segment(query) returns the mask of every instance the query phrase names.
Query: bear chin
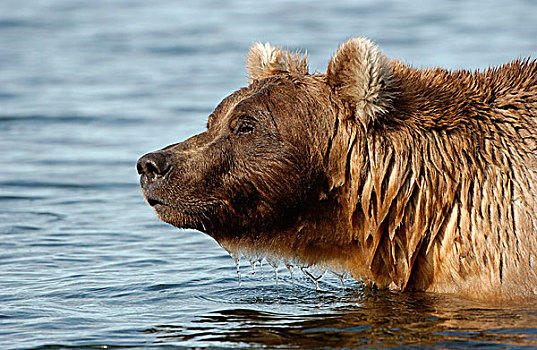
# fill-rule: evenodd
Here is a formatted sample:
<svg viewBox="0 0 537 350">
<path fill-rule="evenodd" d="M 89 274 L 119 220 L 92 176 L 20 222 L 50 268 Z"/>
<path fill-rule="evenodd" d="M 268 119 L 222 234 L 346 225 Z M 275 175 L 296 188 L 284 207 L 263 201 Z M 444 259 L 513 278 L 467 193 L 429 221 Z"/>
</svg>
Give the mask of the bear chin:
<svg viewBox="0 0 537 350">
<path fill-rule="evenodd" d="M 208 234 L 209 232 L 208 227 L 211 227 L 212 225 L 209 226 L 209 219 L 201 220 L 201 217 L 206 217 L 206 215 L 199 211 L 195 212 L 191 210 L 186 211 L 178 207 L 166 204 L 162 202 L 156 202 L 153 200 L 148 200 L 148 201 L 156 213 L 159 219 L 167 223 L 180 229 L 194 229 Z"/>
</svg>

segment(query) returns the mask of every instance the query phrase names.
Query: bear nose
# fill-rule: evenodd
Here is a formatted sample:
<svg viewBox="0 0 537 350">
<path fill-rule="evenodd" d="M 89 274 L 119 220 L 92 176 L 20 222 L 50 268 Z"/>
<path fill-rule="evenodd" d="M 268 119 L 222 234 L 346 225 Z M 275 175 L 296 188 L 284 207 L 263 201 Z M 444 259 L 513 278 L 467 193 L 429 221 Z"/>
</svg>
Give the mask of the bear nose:
<svg viewBox="0 0 537 350">
<path fill-rule="evenodd" d="M 140 175 L 144 174 L 152 177 L 159 176 L 163 176 L 171 170 L 171 165 L 167 155 L 159 152 L 153 152 L 145 155 L 141 157 L 138 161 L 136 166 L 137 170 Z"/>
</svg>

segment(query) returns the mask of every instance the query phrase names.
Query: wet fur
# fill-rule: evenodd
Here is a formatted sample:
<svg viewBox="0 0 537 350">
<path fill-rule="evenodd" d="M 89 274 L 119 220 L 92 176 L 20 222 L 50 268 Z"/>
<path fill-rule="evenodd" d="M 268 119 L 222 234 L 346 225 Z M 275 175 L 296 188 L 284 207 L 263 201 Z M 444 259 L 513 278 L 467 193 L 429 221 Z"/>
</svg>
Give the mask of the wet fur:
<svg viewBox="0 0 537 350">
<path fill-rule="evenodd" d="M 519 61 L 481 73 L 463 71 L 449 72 L 445 70 L 415 70 L 393 60 L 391 73 L 393 98 L 390 110 L 375 120 L 374 125 L 357 127 L 356 136 L 351 133 L 346 138 L 360 140 L 348 152 L 350 172 L 344 177 L 349 189 L 345 202 L 353 203 L 348 207 L 353 232 L 358 232 L 362 248 L 356 263 L 356 276 L 368 276 L 374 284 L 383 287 L 448 292 L 475 297 L 505 299 L 523 297 L 534 294 L 537 280 L 534 260 L 537 252 L 535 200 L 537 173 L 536 153 L 537 69 L 535 62 Z M 355 206 L 353 200 L 359 199 Z"/>
<path fill-rule="evenodd" d="M 245 150 L 240 161 L 228 162 L 227 178 L 218 171 L 212 175 L 206 169 L 223 167 L 226 149 L 233 146 L 224 144 L 211 148 L 216 139 L 209 138 L 194 151 L 183 143 L 164 150 L 178 163 L 187 148 L 195 154 L 199 174 L 173 175 L 170 182 L 185 183 L 185 177 L 215 178 L 223 176 L 224 180 L 209 180 L 214 206 L 207 210 L 160 212 L 160 218 L 179 227 L 192 227 L 208 233 L 228 249 L 252 256 L 270 255 L 303 265 L 320 264 L 347 271 L 370 285 L 382 288 L 444 292 L 491 300 L 519 299 L 534 296 L 537 291 L 536 257 L 537 253 L 537 135 L 537 65 L 535 61 L 520 60 L 482 72 L 417 69 L 387 58 L 367 39 L 351 39 L 342 45 L 331 60 L 326 74 L 309 75 L 305 57 L 269 45 L 255 44 L 247 58 L 251 85 L 226 98 L 209 118 L 209 135 L 242 115 L 262 107 L 271 111 L 275 129 L 259 139 L 255 155 Z M 201 194 L 173 193 L 175 186 L 151 192 L 171 203 L 208 202 Z"/>
</svg>

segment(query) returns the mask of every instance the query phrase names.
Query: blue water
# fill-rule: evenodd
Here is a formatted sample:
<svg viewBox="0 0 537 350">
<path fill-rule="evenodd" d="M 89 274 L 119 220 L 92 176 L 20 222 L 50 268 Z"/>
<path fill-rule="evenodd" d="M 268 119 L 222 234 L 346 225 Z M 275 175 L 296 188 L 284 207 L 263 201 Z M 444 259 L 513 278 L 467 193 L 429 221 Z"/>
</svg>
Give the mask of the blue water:
<svg viewBox="0 0 537 350">
<path fill-rule="evenodd" d="M 241 283 L 233 261 L 213 240 L 196 231 L 180 231 L 159 221 L 142 197 L 135 168 L 138 156 L 203 131 L 208 114 L 225 95 L 246 84 L 245 55 L 253 41 L 266 41 L 309 51 L 311 71 L 324 71 L 331 55 L 348 36 L 366 36 L 377 42 L 385 54 L 418 66 L 442 66 L 450 68 L 484 68 L 518 57 L 537 56 L 537 2 L 528 0 L 473 2 L 462 1 L 412 2 L 361 1 L 255 2 L 240 1 L 104 0 L 1 0 L 0 9 L 0 349 L 118 348 L 229 348 L 244 347 L 321 348 L 325 347 L 514 348 L 537 347 L 537 305 L 483 305 L 444 295 L 387 293 L 366 290 L 357 282 L 346 279 L 344 289 L 336 276 L 326 275 L 318 287 L 298 270 L 291 275 L 283 265 L 275 271 L 267 262 L 254 273 L 246 260 L 241 261 Z"/>
</svg>

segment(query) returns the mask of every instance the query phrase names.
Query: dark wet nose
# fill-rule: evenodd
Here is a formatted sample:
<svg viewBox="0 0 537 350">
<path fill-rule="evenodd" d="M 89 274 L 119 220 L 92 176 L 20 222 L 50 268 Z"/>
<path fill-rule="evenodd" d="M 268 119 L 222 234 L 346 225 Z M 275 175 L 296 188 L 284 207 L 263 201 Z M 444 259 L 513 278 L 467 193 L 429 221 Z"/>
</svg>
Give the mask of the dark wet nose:
<svg viewBox="0 0 537 350">
<path fill-rule="evenodd" d="M 153 152 L 145 155 L 141 157 L 138 161 L 136 166 L 137 170 L 140 175 L 145 174 L 152 177 L 157 176 L 164 176 L 171 169 L 171 165 L 167 155 L 163 153 L 157 152 Z"/>
</svg>

